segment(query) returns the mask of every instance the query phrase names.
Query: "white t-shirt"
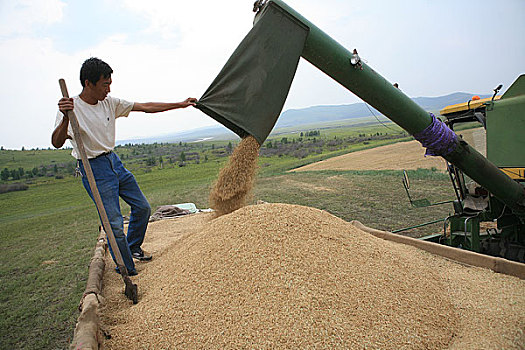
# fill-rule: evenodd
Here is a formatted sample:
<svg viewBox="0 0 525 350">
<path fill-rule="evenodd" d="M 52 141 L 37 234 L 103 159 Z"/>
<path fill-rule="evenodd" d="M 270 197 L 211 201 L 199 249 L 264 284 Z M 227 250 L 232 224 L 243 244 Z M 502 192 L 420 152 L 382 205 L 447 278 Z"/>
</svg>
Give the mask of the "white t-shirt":
<svg viewBox="0 0 525 350">
<path fill-rule="evenodd" d="M 83 101 L 79 96 L 73 97 L 74 103 L 74 111 L 79 123 L 81 136 L 88 158 L 94 158 L 103 153 L 113 150 L 115 143 L 115 120 L 119 117 L 127 117 L 132 109 L 134 104 L 124 100 L 108 96 L 102 101 L 98 101 L 97 105 L 91 105 Z M 72 137 L 71 143 L 73 147 L 72 156 L 77 159 L 81 159 L 71 126 L 69 124 L 68 131 L 68 135 Z M 55 128 L 60 124 L 63 118 L 62 112 L 58 111 L 55 124 Z"/>
</svg>

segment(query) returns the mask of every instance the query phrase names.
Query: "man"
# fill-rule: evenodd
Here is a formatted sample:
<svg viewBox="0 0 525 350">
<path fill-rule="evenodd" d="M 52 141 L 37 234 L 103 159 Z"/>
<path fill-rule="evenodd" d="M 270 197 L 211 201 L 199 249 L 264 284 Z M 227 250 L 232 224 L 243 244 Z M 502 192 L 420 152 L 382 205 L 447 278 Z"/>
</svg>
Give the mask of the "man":
<svg viewBox="0 0 525 350">
<path fill-rule="evenodd" d="M 85 173 L 76 142 L 69 124 L 69 119 L 66 115 L 67 111 L 74 110 L 79 122 L 82 139 L 113 233 L 127 269 L 130 276 L 137 274 L 133 258 L 140 260 L 151 260 L 151 255 L 145 254 L 141 248 L 147 227 L 151 210 L 150 205 L 141 191 L 134 177 L 122 164 L 118 156 L 113 151 L 115 144 L 115 119 L 119 117 L 127 117 L 131 111 L 139 111 L 149 113 L 156 113 L 195 105 L 197 99 L 189 98 L 181 102 L 171 103 L 152 102 L 146 103 L 130 102 L 109 96 L 112 70 L 108 64 L 97 58 L 89 58 L 83 63 L 80 73 L 80 79 L 83 89 L 79 96 L 60 99 L 58 103 L 59 109 L 56 119 L 55 129 L 52 135 L 52 145 L 60 149 L 68 138 L 73 146 L 72 156 L 77 159 L 81 170 L 83 184 L 91 198 L 93 198 Z M 119 195 L 131 208 L 131 212 L 127 236 L 124 234 L 122 217 L 119 202 Z M 115 257 L 110 245 L 110 251 L 115 261 Z"/>
</svg>

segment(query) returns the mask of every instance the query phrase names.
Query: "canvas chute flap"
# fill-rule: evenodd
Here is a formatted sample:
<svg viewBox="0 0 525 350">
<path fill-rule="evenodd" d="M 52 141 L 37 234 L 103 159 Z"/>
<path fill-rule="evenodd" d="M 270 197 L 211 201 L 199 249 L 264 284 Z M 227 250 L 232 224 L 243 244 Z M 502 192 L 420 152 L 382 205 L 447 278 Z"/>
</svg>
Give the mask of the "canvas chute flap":
<svg viewBox="0 0 525 350">
<path fill-rule="evenodd" d="M 219 74 L 195 106 L 243 138 L 252 134 L 261 145 L 273 128 L 280 114 L 289 91 L 308 32 L 306 27 L 288 14 L 276 7 L 268 7 L 231 56 Z"/>
</svg>

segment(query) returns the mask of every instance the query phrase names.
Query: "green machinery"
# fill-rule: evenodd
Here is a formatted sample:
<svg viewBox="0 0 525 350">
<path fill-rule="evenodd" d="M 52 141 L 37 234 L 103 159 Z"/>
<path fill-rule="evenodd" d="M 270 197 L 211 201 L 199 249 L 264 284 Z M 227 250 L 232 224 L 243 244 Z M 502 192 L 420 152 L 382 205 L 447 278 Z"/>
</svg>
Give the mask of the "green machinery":
<svg viewBox="0 0 525 350">
<path fill-rule="evenodd" d="M 422 238 L 424 239 L 518 261 L 525 262 L 525 228 L 522 215 L 508 207 L 505 203 L 488 189 L 469 179 L 464 172 L 452 163 L 447 163 L 456 198 L 453 204 L 455 213 L 445 219 L 443 234 L 432 235 Z M 496 95 L 502 86 L 497 87 L 492 98 L 469 100 L 471 101 L 446 107 L 439 113 L 446 118 L 445 122 L 452 129 L 457 125 L 474 122 L 483 127 L 484 132 L 479 134 L 485 147 L 488 160 L 494 164 L 511 179 L 522 186 L 525 182 L 525 75 L 521 75 L 501 97 Z"/>
<path fill-rule="evenodd" d="M 523 179 L 523 170 L 525 166 L 525 76 L 521 76 L 499 100 L 491 99 L 464 111 L 448 114 L 446 124 L 424 110 L 365 63 L 355 49 L 350 52 L 282 1 L 278 0 L 257 0 L 254 5 L 255 18 L 254 27 L 243 41 L 200 101 L 199 108 L 241 136 L 252 135 L 262 144 L 272 129 L 283 105 L 300 56 L 305 59 L 410 133 L 427 148 L 427 154 L 442 156 L 450 165 L 449 169 L 457 194 L 454 204 L 455 214 L 443 220 L 446 226 L 450 225 L 450 230 L 428 239 L 445 244 L 522 261 L 525 253 L 525 189 Z M 488 159 L 453 132 L 454 123 L 475 120 L 486 126 Z M 482 234 L 479 229 L 481 221 L 495 221 L 497 227 Z M 466 178 L 477 184 L 468 188 Z M 478 205 L 471 209 L 473 200 Z M 283 71 L 283 65 L 290 68 Z"/>
<path fill-rule="evenodd" d="M 356 50 L 348 51 L 318 28 L 280 0 L 257 1 L 254 10 L 258 11 L 256 18 L 263 15 L 269 7 L 278 8 L 308 28 L 308 34 L 301 56 L 385 115 L 419 140 L 429 149 L 438 148 L 429 154 L 442 156 L 446 160 L 457 197 L 453 204 L 455 214 L 444 219 L 444 232 L 424 239 L 479 252 L 525 262 L 525 96 L 525 75 L 520 76 L 501 98 L 496 98 L 496 90 L 492 99 L 468 102 L 467 110 L 445 110 L 446 123 L 452 131 L 457 123 L 478 121 L 486 130 L 487 158 L 456 135 L 439 137 L 430 135 L 430 141 L 428 133 L 439 133 L 443 131 L 430 130 L 435 124 L 433 117 L 361 60 Z M 490 221 L 494 227 L 482 232 L 480 223 Z M 473 182 L 468 184 L 468 178 Z"/>
</svg>

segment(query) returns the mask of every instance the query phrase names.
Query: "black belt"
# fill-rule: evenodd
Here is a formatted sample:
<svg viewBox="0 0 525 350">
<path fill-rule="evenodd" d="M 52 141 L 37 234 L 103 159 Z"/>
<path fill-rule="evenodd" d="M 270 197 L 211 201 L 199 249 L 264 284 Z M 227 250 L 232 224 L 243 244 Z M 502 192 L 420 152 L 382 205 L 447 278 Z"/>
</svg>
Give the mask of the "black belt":
<svg viewBox="0 0 525 350">
<path fill-rule="evenodd" d="M 95 159 L 100 157 L 108 155 L 112 153 L 112 151 L 107 151 L 109 152 L 105 152 L 101 154 L 99 154 L 99 155 L 95 157 Z"/>
<path fill-rule="evenodd" d="M 107 151 L 109 152 L 105 152 L 101 154 L 100 154 L 93 158 L 89 158 L 89 160 L 96 159 L 100 157 L 108 155 L 112 153 L 112 151 Z M 81 159 L 77 159 L 77 161 L 81 162 L 82 161 Z"/>
</svg>

